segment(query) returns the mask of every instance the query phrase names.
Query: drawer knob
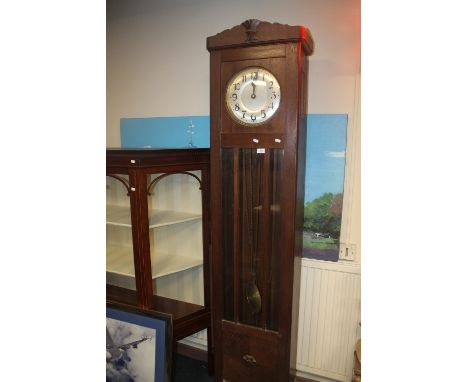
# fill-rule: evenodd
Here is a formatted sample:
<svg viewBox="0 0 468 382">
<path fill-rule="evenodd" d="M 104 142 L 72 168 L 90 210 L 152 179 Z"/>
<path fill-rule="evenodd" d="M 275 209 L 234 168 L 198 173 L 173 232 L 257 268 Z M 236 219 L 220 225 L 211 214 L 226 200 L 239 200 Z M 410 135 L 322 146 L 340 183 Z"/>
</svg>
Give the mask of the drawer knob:
<svg viewBox="0 0 468 382">
<path fill-rule="evenodd" d="M 242 357 L 242 358 L 245 362 L 251 365 L 256 365 L 257 363 L 257 361 L 254 356 L 247 354 Z"/>
</svg>

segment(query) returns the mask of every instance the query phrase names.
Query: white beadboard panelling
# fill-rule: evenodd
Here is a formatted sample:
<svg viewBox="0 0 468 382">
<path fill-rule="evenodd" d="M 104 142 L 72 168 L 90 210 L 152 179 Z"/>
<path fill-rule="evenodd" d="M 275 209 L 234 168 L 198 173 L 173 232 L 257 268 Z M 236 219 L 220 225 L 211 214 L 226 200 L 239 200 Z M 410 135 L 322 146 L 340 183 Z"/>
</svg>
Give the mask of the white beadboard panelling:
<svg viewBox="0 0 468 382">
<path fill-rule="evenodd" d="M 358 264 L 341 262 L 335 263 L 314 260 L 302 259 L 301 290 L 299 313 L 297 355 L 296 370 L 341 381 L 347 381 L 352 377 L 354 345 L 357 339 L 357 330 L 360 314 L 360 268 Z"/>
</svg>

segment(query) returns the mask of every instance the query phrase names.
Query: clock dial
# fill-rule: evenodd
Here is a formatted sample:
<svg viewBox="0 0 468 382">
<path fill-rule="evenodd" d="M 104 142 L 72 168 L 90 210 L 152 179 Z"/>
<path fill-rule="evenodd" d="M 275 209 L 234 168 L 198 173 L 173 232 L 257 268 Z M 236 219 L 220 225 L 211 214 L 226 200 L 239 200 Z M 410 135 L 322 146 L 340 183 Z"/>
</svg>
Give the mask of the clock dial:
<svg viewBox="0 0 468 382">
<path fill-rule="evenodd" d="M 251 67 L 243 70 L 234 75 L 228 83 L 226 90 L 226 105 L 231 115 L 236 121 L 246 125 L 259 125 L 269 120 L 275 114 L 279 107 L 280 103 L 280 86 L 274 75 L 265 69 L 258 67 Z"/>
</svg>

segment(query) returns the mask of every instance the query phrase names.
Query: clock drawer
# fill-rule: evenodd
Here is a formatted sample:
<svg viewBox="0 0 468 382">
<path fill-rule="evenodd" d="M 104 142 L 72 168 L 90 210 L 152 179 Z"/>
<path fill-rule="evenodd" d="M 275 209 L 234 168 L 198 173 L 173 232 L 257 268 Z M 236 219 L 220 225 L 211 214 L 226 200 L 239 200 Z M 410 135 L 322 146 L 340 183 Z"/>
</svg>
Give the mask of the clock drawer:
<svg viewBox="0 0 468 382">
<path fill-rule="evenodd" d="M 277 381 L 277 372 L 279 341 L 278 335 L 274 332 L 224 321 L 222 339 L 223 337 L 223 380 L 231 382 L 246 382 L 269 381 Z"/>
</svg>

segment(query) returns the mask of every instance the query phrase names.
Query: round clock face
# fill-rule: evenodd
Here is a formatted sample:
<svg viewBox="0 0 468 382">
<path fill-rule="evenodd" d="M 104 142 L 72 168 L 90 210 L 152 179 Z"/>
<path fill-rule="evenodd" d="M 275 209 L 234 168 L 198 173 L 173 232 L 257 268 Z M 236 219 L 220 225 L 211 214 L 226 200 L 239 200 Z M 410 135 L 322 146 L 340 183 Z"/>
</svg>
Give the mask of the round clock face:
<svg viewBox="0 0 468 382">
<path fill-rule="evenodd" d="M 276 78 L 268 70 L 258 67 L 251 67 L 243 70 L 234 75 L 227 85 L 225 97 L 226 97 L 226 105 L 231 115 L 236 121 L 245 125 L 259 125 L 271 119 L 278 109 L 280 104 L 280 86 Z"/>
</svg>

